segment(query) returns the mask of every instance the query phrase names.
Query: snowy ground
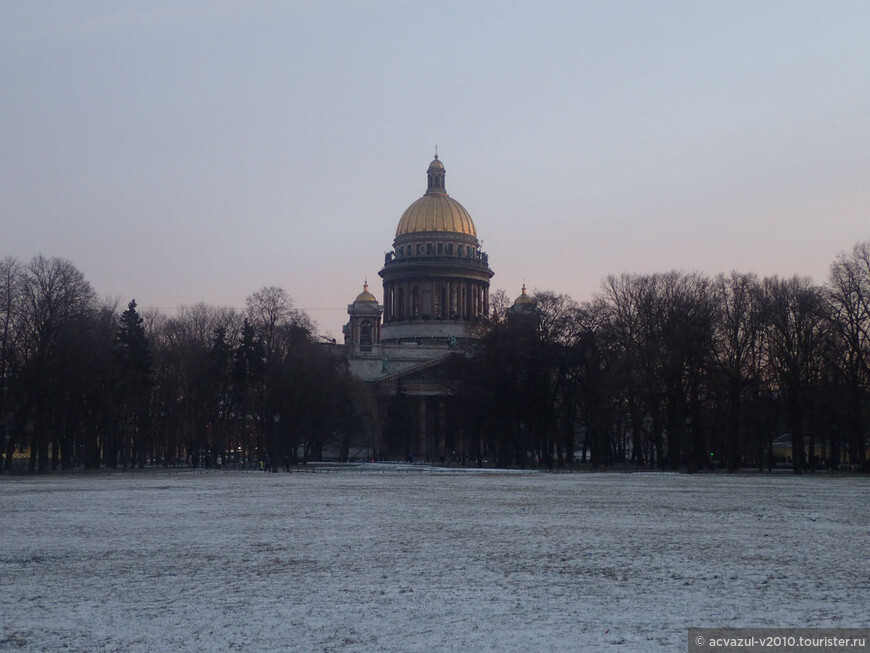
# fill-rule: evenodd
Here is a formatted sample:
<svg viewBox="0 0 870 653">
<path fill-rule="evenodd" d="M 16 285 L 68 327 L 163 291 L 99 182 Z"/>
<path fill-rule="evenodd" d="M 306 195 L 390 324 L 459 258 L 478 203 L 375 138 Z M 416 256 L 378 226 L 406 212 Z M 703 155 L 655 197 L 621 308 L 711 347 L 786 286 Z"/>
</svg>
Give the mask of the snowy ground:
<svg viewBox="0 0 870 653">
<path fill-rule="evenodd" d="M 429 474 L 371 468 L 343 473 L 146 472 L 0 479 L 0 650 L 45 651 L 570 651 L 686 651 L 688 627 L 867 627 L 870 623 L 870 478 L 823 477 L 638 474 Z"/>
</svg>

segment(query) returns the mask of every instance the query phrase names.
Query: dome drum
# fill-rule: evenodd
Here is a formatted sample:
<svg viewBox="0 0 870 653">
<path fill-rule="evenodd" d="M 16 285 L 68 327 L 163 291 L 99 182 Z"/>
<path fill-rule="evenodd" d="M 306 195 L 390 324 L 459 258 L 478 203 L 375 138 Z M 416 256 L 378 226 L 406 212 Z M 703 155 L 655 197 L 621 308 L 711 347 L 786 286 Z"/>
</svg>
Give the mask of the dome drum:
<svg viewBox="0 0 870 653">
<path fill-rule="evenodd" d="M 477 322 L 485 321 L 488 317 L 489 297 L 489 280 L 474 279 L 467 276 L 437 277 L 428 275 L 424 277 L 409 276 L 403 279 L 391 279 L 384 282 L 384 327 L 396 323 L 421 321 L 425 323 L 430 321 Z"/>
<path fill-rule="evenodd" d="M 393 242 L 393 248 L 405 247 L 418 243 L 443 243 L 445 246 L 449 244 L 456 246 L 461 245 L 466 246 L 479 247 L 479 241 L 475 235 L 446 231 L 432 231 L 430 232 L 412 232 L 396 236 Z"/>
</svg>

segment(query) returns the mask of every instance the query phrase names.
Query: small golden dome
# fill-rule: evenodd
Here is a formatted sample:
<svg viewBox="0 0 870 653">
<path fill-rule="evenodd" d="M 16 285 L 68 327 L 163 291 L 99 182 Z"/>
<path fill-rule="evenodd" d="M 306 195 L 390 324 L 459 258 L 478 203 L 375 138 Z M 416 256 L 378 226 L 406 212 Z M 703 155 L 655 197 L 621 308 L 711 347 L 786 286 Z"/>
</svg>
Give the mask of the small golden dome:
<svg viewBox="0 0 870 653">
<path fill-rule="evenodd" d="M 444 181 L 446 169 L 436 154 L 427 171 L 428 187 L 425 195 L 410 205 L 402 215 L 396 230 L 396 237 L 406 234 L 426 232 L 448 232 L 468 235 L 476 237 L 476 229 L 469 213 L 460 203 L 448 196 L 445 189 Z"/>
<path fill-rule="evenodd" d="M 535 301 L 527 294 L 527 290 L 525 284 L 523 284 L 521 294 L 514 302 L 514 306 L 526 304 L 531 304 Z"/>
<path fill-rule="evenodd" d="M 374 295 L 369 292 L 369 287 L 366 280 L 364 284 L 363 292 L 358 295 L 353 303 L 360 302 L 372 302 L 377 303 L 377 300 Z"/>
</svg>

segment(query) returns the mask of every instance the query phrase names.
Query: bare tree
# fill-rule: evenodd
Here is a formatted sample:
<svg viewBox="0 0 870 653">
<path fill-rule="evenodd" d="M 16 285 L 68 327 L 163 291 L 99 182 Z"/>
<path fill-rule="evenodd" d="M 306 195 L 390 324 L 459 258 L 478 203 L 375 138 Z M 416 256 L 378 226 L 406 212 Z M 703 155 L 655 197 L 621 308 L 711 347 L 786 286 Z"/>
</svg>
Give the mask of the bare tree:
<svg viewBox="0 0 870 653">
<path fill-rule="evenodd" d="M 793 466 L 794 473 L 802 473 L 808 461 L 811 470 L 815 468 L 815 434 L 805 430 L 809 404 L 814 400 L 813 390 L 819 378 L 824 331 L 827 321 L 822 291 L 808 278 L 796 276 L 786 280 L 775 276 L 764 280 L 765 310 L 770 361 L 775 372 L 779 389 L 784 398 L 786 415 L 791 429 Z M 805 461 L 804 436 L 809 440 L 809 460 Z"/>
<path fill-rule="evenodd" d="M 652 320 L 653 290 L 650 277 L 625 274 L 618 277 L 611 275 L 602 283 L 602 292 L 594 299 L 595 311 L 602 323 L 603 337 L 614 361 L 611 372 L 617 380 L 618 392 L 628 414 L 632 437 L 632 458 L 637 464 L 651 459 L 658 466 L 663 466 L 665 454 L 663 435 L 664 428 L 663 392 L 658 371 L 658 343 L 654 324 Z"/>
<path fill-rule="evenodd" d="M 726 406 L 726 418 L 725 459 L 729 471 L 735 471 L 740 463 L 741 419 L 744 392 L 750 385 L 759 382 L 763 339 L 762 308 L 763 298 L 759 281 L 755 275 L 733 272 L 728 276 L 721 274 L 714 280 L 713 286 L 716 302 L 716 318 L 713 331 L 713 358 L 716 370 L 723 380 Z"/>
<path fill-rule="evenodd" d="M 249 296 L 246 300 L 246 313 L 248 319 L 259 335 L 266 347 L 267 351 L 271 352 L 275 344 L 276 332 L 279 326 L 289 324 L 302 329 L 312 335 L 315 331 L 315 325 L 305 312 L 295 309 L 288 293 L 280 287 L 268 286 L 260 289 Z"/>
<path fill-rule="evenodd" d="M 200 303 L 189 307 L 182 307 L 177 316 L 168 319 L 158 328 L 147 330 L 154 345 L 154 390 L 152 412 L 159 457 L 174 460 L 186 452 L 197 465 L 200 458 L 208 456 L 215 442 L 215 434 L 224 411 L 221 403 L 223 380 L 215 374 L 212 353 L 216 331 L 222 330 L 229 341 L 239 334 L 241 320 L 237 312 L 226 308 L 218 308 Z M 218 433 L 217 437 L 219 446 L 224 435 Z"/>
<path fill-rule="evenodd" d="M 490 310 L 490 320 L 492 325 L 498 325 L 504 323 L 506 318 L 508 309 L 511 307 L 512 303 L 507 293 L 504 289 L 498 289 L 490 293 L 489 298 Z"/>
<path fill-rule="evenodd" d="M 16 398 L 21 391 L 20 382 L 21 351 L 20 334 L 17 325 L 18 304 L 21 300 L 23 273 L 20 265 L 14 258 L 8 257 L 0 261 L 0 433 L 3 439 L 4 449 L 4 469 L 10 472 L 19 429 L 16 425 Z"/>
<path fill-rule="evenodd" d="M 24 271 L 19 318 L 23 340 L 27 393 L 24 401 L 25 411 L 32 421 L 31 454 L 31 470 L 47 471 L 50 439 L 52 446 L 52 467 L 58 466 L 60 449 L 59 427 L 63 424 L 57 412 L 68 384 L 75 383 L 75 379 L 64 376 L 65 364 L 71 360 L 71 350 L 81 343 L 77 338 L 95 304 L 95 293 L 79 270 L 68 260 L 36 256 Z"/>
<path fill-rule="evenodd" d="M 856 244 L 850 254 L 841 254 L 831 266 L 826 297 L 831 321 L 831 333 L 834 343 L 830 350 L 835 358 L 835 364 L 843 378 L 845 409 L 844 421 L 850 463 L 864 465 L 866 453 L 864 445 L 864 403 L 869 389 L 870 375 L 870 242 Z M 838 447 L 833 447 L 834 463 L 839 463 Z"/>
</svg>

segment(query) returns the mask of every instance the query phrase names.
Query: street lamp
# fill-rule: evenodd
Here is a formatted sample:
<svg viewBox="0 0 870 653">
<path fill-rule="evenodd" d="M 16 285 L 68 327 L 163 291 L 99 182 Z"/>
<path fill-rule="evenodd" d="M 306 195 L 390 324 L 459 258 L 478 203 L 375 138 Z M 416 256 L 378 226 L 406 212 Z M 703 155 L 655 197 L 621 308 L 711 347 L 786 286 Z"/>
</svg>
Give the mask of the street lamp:
<svg viewBox="0 0 870 653">
<path fill-rule="evenodd" d="M 278 440 L 278 425 L 280 421 L 280 414 L 276 412 L 273 415 L 273 435 L 271 445 L 267 454 L 269 458 L 266 465 L 269 471 L 274 471 L 272 466 L 274 463 L 271 459 L 271 455 L 274 454 Z"/>
</svg>

